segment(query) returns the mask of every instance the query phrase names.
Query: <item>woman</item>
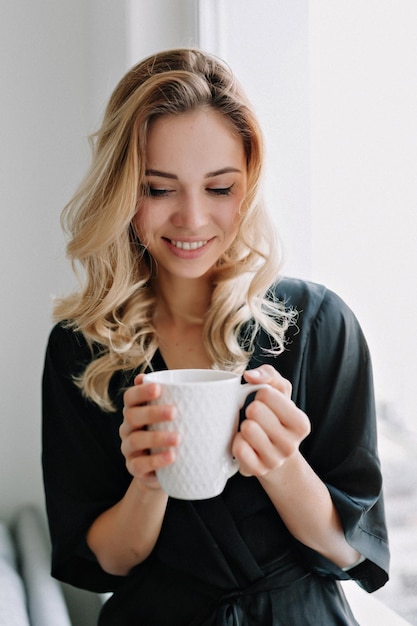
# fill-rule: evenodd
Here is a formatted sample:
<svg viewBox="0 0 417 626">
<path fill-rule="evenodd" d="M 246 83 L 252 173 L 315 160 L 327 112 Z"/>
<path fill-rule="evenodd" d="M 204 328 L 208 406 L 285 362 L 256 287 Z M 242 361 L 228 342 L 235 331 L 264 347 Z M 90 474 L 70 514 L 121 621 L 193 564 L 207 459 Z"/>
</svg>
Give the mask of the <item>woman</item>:
<svg viewBox="0 0 417 626">
<path fill-rule="evenodd" d="M 371 368 L 366 344 L 355 317 L 338 297 L 321 286 L 293 279 L 278 279 L 277 245 L 259 194 L 263 156 L 261 133 L 251 108 L 229 69 L 217 59 L 197 50 L 181 49 L 156 54 L 134 67 L 115 88 L 95 141 L 91 170 L 65 211 L 69 258 L 83 269 L 80 291 L 56 303 L 54 328 L 47 349 L 43 385 L 43 463 L 47 508 L 53 546 L 53 573 L 57 578 L 90 590 L 115 592 L 100 613 L 100 626 L 142 624 L 149 626 L 219 624 L 276 624 L 356 624 L 337 581 L 352 578 L 370 592 L 387 581 L 388 553 L 376 440 Z M 167 497 L 159 484 L 154 470 L 175 462 L 175 452 L 181 442 L 175 433 L 149 431 L 150 424 L 175 419 L 175 408 L 148 406 L 161 391 L 157 384 L 141 384 L 147 370 L 214 367 L 236 371 L 248 382 L 268 383 L 242 412 L 240 427 L 232 445 L 241 468 L 218 497 L 201 501 L 182 501 Z"/>
</svg>

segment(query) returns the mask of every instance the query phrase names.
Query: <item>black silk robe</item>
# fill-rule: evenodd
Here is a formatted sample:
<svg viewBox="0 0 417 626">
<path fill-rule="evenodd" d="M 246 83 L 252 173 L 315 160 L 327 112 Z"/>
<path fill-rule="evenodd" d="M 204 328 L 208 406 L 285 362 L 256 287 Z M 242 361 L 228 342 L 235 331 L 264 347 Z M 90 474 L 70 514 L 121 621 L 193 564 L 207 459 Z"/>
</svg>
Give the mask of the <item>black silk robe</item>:
<svg viewBox="0 0 417 626">
<path fill-rule="evenodd" d="M 85 534 L 95 518 L 122 498 L 131 480 L 120 450 L 118 429 L 122 419 L 122 392 L 132 383 L 135 372 L 114 374 L 110 391 L 119 409 L 113 414 L 103 413 L 96 405 L 83 398 L 71 379 L 92 357 L 82 336 L 57 325 L 51 332 L 46 355 L 43 383 L 43 464 L 46 501 L 53 548 L 52 573 L 56 578 L 93 591 L 114 591 L 112 598 L 105 604 L 99 622 L 100 626 L 186 626 L 219 625 L 251 626 L 356 624 L 337 581 L 352 578 L 370 592 L 386 583 L 389 557 L 381 487 L 371 366 L 367 346 L 355 316 L 337 296 L 322 286 L 294 279 L 282 279 L 275 288 L 278 298 L 299 312 L 298 324 L 289 330 L 286 351 L 277 357 L 268 356 L 261 348 L 269 348 L 269 337 L 261 331 L 249 369 L 268 362 L 293 384 L 293 400 L 311 419 L 312 431 L 301 447 L 302 453 L 327 486 L 342 521 L 347 541 L 366 558 L 362 563 L 346 572 L 292 538 L 256 478 L 245 478 L 238 473 L 229 480 L 221 496 L 203 501 L 169 500 L 160 536 L 152 554 L 125 578 L 105 574 L 86 545 Z M 158 352 L 153 361 L 154 370 L 167 368 Z"/>
</svg>

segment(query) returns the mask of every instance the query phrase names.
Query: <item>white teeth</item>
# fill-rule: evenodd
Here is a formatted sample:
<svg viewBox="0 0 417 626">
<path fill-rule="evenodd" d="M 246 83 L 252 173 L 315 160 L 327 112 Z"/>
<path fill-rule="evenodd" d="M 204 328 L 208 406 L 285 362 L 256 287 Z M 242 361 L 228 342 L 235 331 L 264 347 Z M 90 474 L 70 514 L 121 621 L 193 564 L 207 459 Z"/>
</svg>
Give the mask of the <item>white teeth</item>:
<svg viewBox="0 0 417 626">
<path fill-rule="evenodd" d="M 187 250 L 195 250 L 202 247 L 203 246 L 207 243 L 207 240 L 195 242 L 189 242 L 183 241 L 171 240 L 171 244 L 180 249 Z"/>
</svg>

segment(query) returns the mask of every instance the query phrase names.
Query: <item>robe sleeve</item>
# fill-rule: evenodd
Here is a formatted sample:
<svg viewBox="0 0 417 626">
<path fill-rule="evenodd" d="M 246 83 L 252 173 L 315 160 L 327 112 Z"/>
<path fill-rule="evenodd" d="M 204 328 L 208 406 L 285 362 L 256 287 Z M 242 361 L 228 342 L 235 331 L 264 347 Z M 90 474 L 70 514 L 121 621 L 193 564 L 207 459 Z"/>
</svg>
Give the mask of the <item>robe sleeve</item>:
<svg viewBox="0 0 417 626">
<path fill-rule="evenodd" d="M 312 309 L 316 308 L 304 337 L 303 357 L 296 401 L 307 414 L 311 422 L 311 434 L 302 447 L 302 451 L 313 468 L 326 484 L 341 519 L 347 541 L 365 557 L 364 561 L 346 573 L 313 551 L 303 546 L 299 547 L 305 560 L 318 572 L 342 579 L 348 577 L 354 579 L 370 593 L 384 584 L 388 578 L 389 554 L 382 489 L 382 479 L 377 447 L 377 436 L 371 360 L 366 342 L 359 324 L 353 313 L 337 295 L 326 289 L 319 293 L 316 286 Z M 312 314 L 307 305 L 301 317 Z"/>
<path fill-rule="evenodd" d="M 94 591 L 111 591 L 118 586 L 120 579 L 104 572 L 88 547 L 85 539 L 88 528 L 96 517 L 120 499 L 130 482 L 119 451 L 118 431 L 119 419 L 117 415 L 104 413 L 83 397 L 73 381 L 73 375 L 80 372 L 91 357 L 91 353 L 81 336 L 58 325 L 51 332 L 47 348 L 43 377 L 43 392 L 42 459 L 46 504 L 53 549 L 52 556 L 52 573 L 56 578 L 77 586 Z"/>
</svg>

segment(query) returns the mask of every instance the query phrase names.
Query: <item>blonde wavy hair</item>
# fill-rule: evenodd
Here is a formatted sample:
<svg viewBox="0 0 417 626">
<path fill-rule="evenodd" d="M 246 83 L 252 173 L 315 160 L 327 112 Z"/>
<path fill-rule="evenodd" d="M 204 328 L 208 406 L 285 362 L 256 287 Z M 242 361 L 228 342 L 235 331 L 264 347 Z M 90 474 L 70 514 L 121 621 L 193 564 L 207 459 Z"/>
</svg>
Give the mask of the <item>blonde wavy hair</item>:
<svg viewBox="0 0 417 626">
<path fill-rule="evenodd" d="M 132 220 L 145 193 L 146 145 L 149 126 L 156 118 L 209 107 L 221 114 L 242 140 L 247 160 L 248 184 L 238 234 L 230 249 L 218 260 L 214 273 L 211 305 L 203 321 L 205 346 L 214 367 L 242 373 L 253 351 L 255 338 L 260 326 L 271 336 L 271 351 L 277 353 L 284 349 L 286 329 L 291 322 L 292 313 L 285 310 L 283 304 L 274 300 L 270 287 L 276 280 L 280 264 L 278 241 L 260 197 L 264 150 L 261 130 L 246 96 L 227 65 L 215 57 L 199 50 L 186 48 L 167 51 L 153 55 L 133 67 L 118 84 L 108 103 L 101 128 L 90 138 L 92 146 L 92 162 L 86 177 L 62 213 L 62 224 L 69 237 L 67 252 L 79 281 L 79 291 L 56 301 L 53 318 L 82 333 L 94 351 L 92 360 L 76 381 L 84 394 L 106 411 L 115 410 L 108 391 L 111 377 L 118 370 L 144 370 L 151 365 L 152 358 L 158 348 L 158 338 L 154 323 L 156 300 L 152 285 L 152 258 L 133 230 Z"/>
</svg>

